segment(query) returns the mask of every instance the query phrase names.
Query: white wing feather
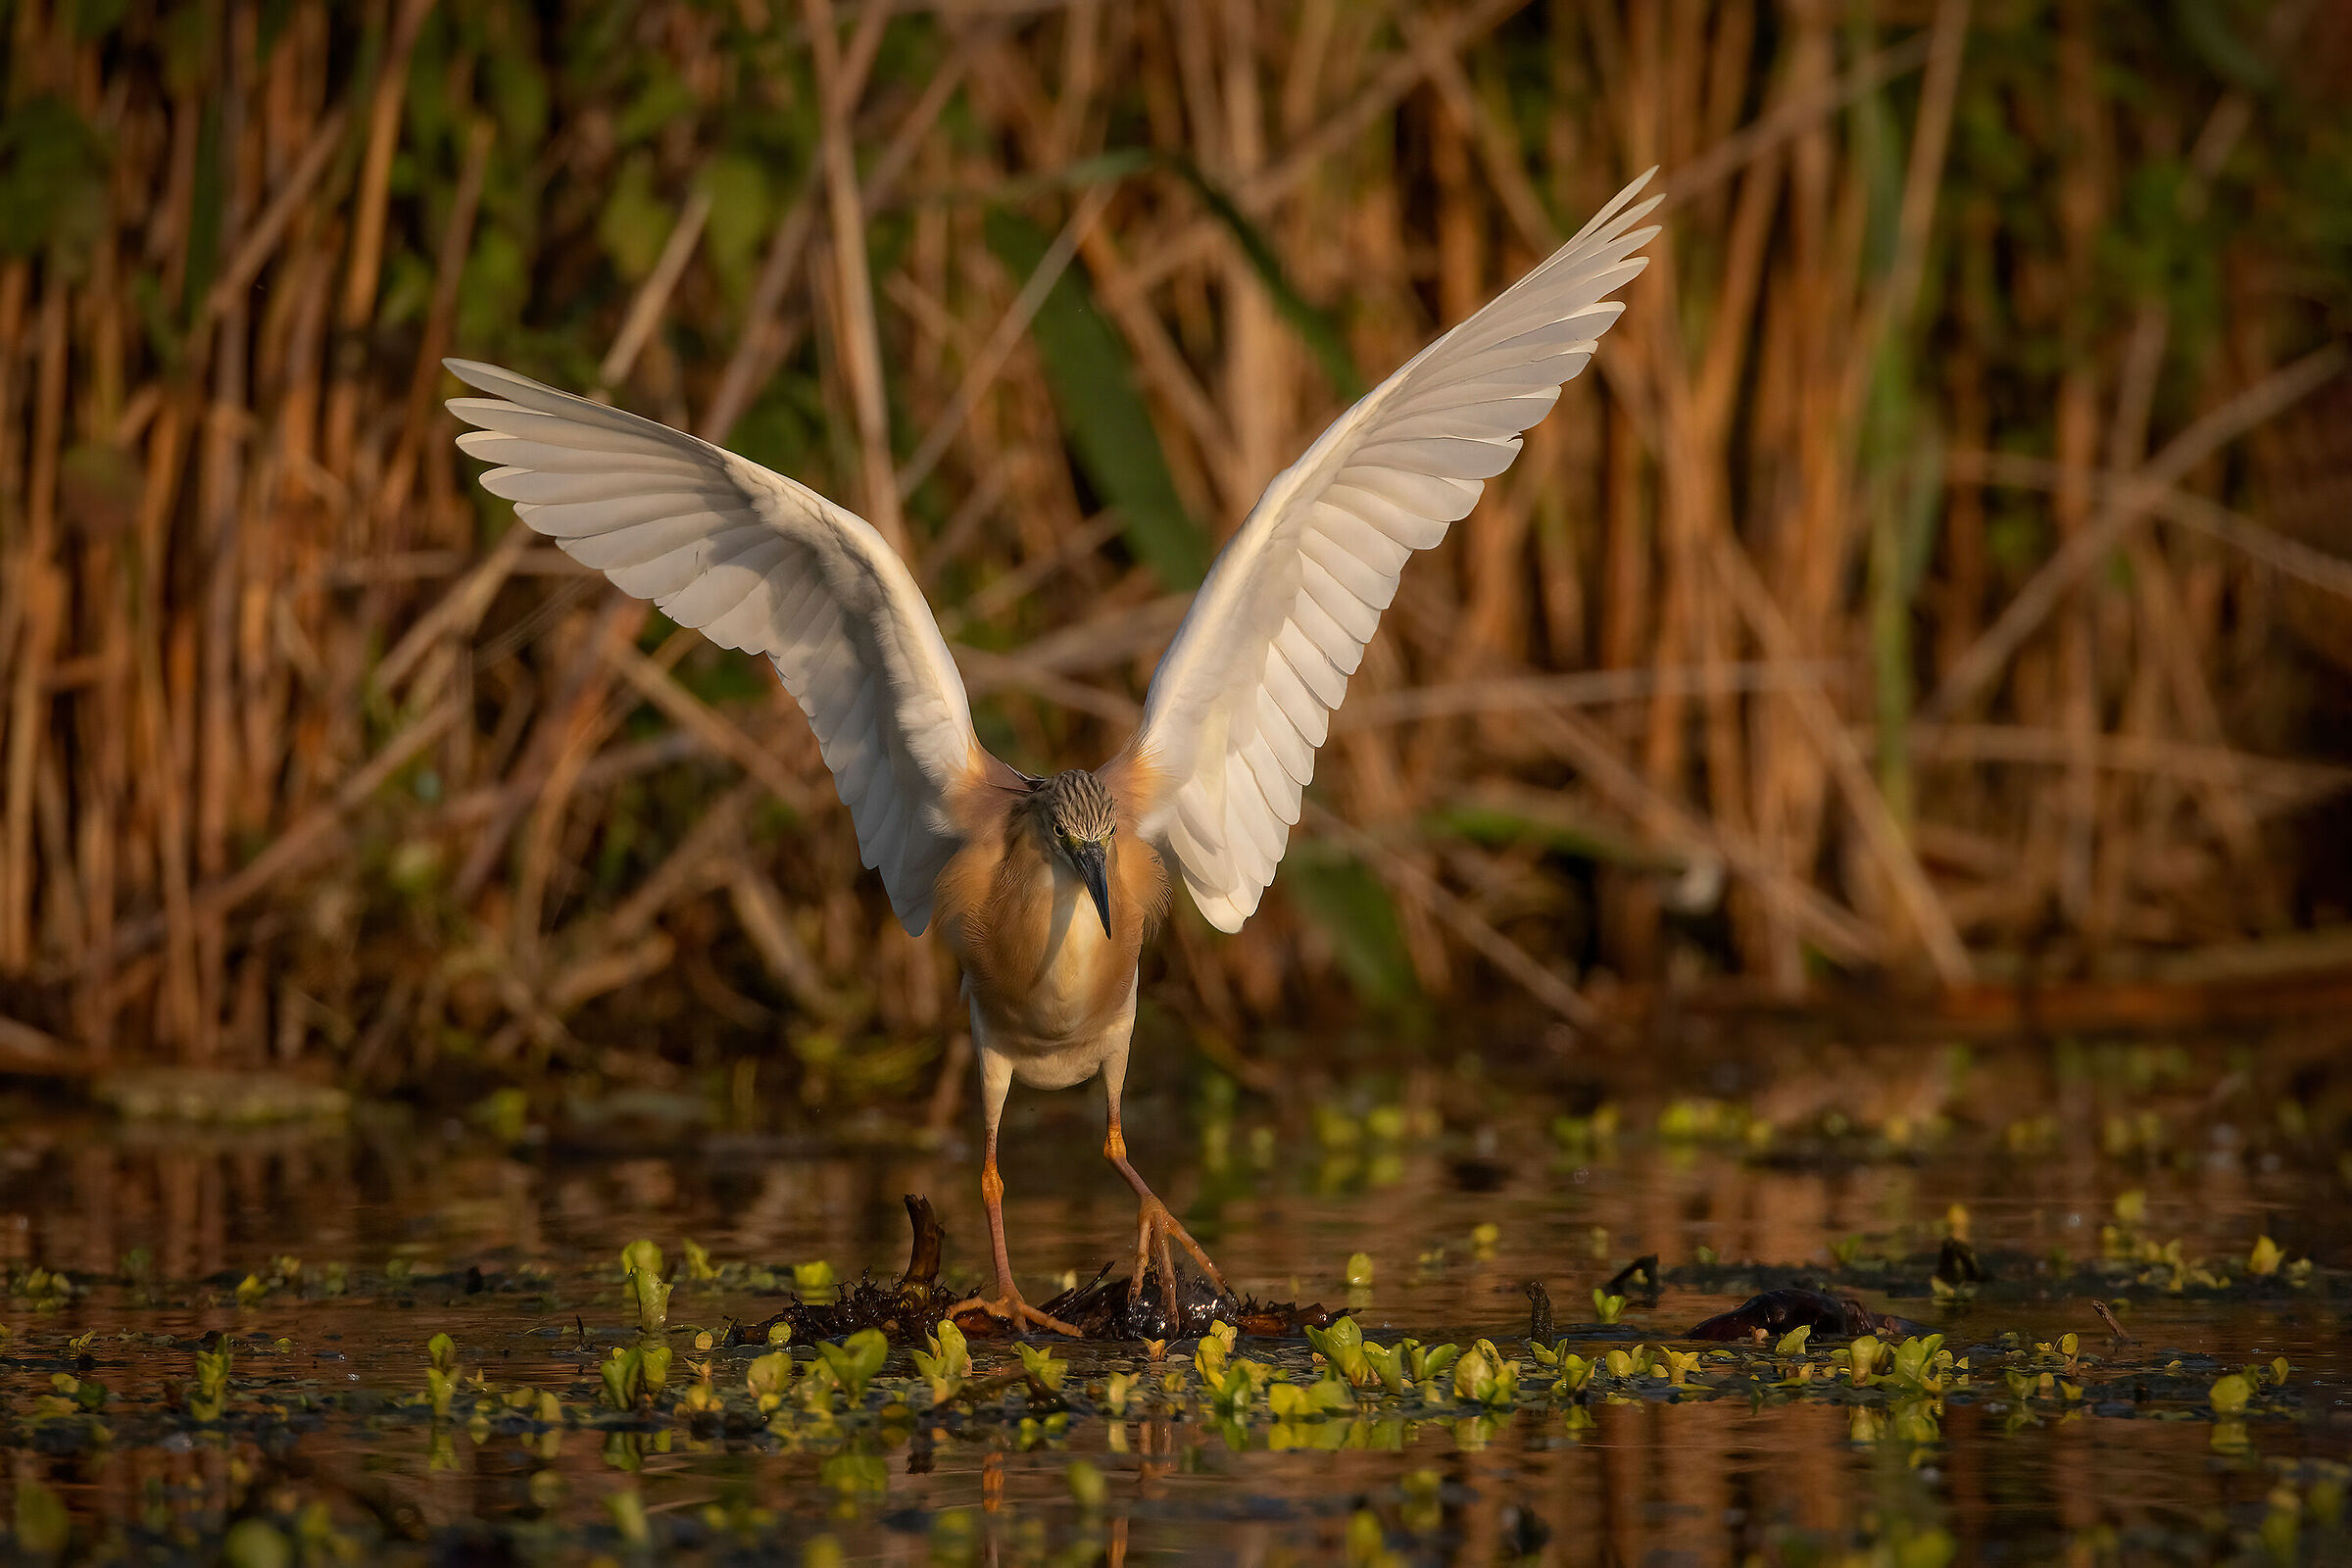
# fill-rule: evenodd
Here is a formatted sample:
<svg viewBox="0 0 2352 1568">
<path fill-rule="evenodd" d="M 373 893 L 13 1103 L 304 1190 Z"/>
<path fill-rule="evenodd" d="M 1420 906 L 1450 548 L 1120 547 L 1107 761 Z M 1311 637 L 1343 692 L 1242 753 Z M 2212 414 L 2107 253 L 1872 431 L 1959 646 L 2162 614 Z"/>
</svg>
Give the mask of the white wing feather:
<svg viewBox="0 0 2352 1568">
<path fill-rule="evenodd" d="M 987 761 L 974 734 L 965 689 L 920 591 L 899 557 L 868 523 L 790 479 L 681 431 L 559 391 L 487 364 L 451 360 L 447 367 L 466 383 L 497 397 L 451 399 L 450 410 L 476 428 L 458 437 L 466 453 L 498 466 L 480 477 L 486 490 L 513 501 L 518 518 L 632 595 L 652 599 L 669 617 L 724 646 L 766 655 L 808 717 L 856 828 L 863 864 L 880 871 L 896 914 L 916 935 L 930 922 L 935 880 L 962 841 L 949 813 L 950 796 Z"/>
<path fill-rule="evenodd" d="M 1633 254 L 1658 230 L 1635 227 L 1659 199 L 1630 206 L 1647 173 L 1617 195 L 1578 235 L 1513 286 L 1423 351 L 1336 421 L 1296 464 L 1275 478 L 1216 562 L 1152 681 L 1136 750 L 1166 783 L 1142 831 L 1178 866 L 1198 907 L 1219 929 L 1237 932 L 1256 906 L 1281 858 L 1329 722 L 1412 552 L 1435 546 L 1519 453 L 1522 432 L 1544 417 L 1624 306 L 1602 299 L 1647 265 Z"/>
</svg>

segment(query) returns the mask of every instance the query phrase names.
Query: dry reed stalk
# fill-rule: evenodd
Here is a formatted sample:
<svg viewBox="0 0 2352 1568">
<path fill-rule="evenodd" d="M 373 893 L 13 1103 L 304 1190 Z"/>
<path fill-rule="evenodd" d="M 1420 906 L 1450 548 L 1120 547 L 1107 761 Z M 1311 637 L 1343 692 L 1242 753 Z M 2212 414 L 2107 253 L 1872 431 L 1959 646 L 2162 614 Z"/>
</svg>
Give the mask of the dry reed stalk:
<svg viewBox="0 0 2352 1568">
<path fill-rule="evenodd" d="M 711 211 L 713 198 L 709 184 L 699 183 L 691 191 L 659 255 L 656 264 L 632 299 L 621 327 L 597 372 L 599 380 L 607 390 L 623 383 L 656 330 L 699 242 Z"/>
<path fill-rule="evenodd" d="M 1020 341 L 1041 307 L 1115 192 L 1113 186 L 1102 183 L 1087 192 L 966 370 L 952 400 L 894 477 L 898 494 L 910 494 L 928 476 Z"/>
<path fill-rule="evenodd" d="M 436 254 L 434 286 L 419 349 L 411 378 L 400 444 L 375 500 L 376 516 L 389 520 L 408 504 L 424 441 L 441 432 L 432 408 L 432 394 L 444 374 L 441 362 L 448 351 L 466 261 L 469 253 L 477 212 L 496 136 L 495 121 L 477 116 L 469 127 L 464 159 Z"/>
<path fill-rule="evenodd" d="M 48 727 L 46 680 L 64 617 L 65 578 L 55 565 L 57 486 L 65 433 L 67 354 L 68 286 L 54 258 L 44 278 L 37 331 L 39 361 L 34 401 L 34 428 L 25 490 L 25 533 L 15 566 L 21 596 L 7 754 L 5 815 L 0 824 L 0 971 L 23 972 L 34 958 L 34 856 L 32 836 L 36 772 Z M 71 865 L 54 865 L 51 874 L 72 877 Z"/>
<path fill-rule="evenodd" d="M 822 157 L 833 249 L 834 333 L 854 400 L 861 464 L 861 498 L 864 516 L 895 550 L 909 553 L 891 458 L 889 417 L 881 350 L 864 237 L 864 218 L 851 141 L 851 120 L 856 103 L 833 30 L 831 0 L 802 0 L 823 109 Z M 867 0 L 851 54 L 870 51 L 890 11 L 880 0 Z"/>
<path fill-rule="evenodd" d="M 2065 540 L 1952 668 L 1919 710 L 1922 720 L 1939 723 L 1970 702 L 2079 582 L 2122 541 L 2163 494 L 2228 445 L 2274 418 L 2340 374 L 2348 362 L 2343 349 L 2329 344 L 2271 372 L 2185 427 L 2104 501 L 2090 526 Z M 2095 472 L 2086 461 L 2071 464 L 2061 457 L 2058 471 Z"/>
<path fill-rule="evenodd" d="M 1330 159 L 1392 111 L 1420 85 L 1426 70 L 1418 50 L 1396 55 L 1360 88 L 1352 99 L 1231 192 L 1238 207 L 1252 218 L 1261 218 L 1307 181 Z M 1213 254 L 1224 238 L 1224 228 L 1214 218 L 1194 219 L 1182 231 L 1155 246 L 1151 261 L 1135 270 L 1125 287 L 1139 296 Z M 1446 21 L 1432 24 L 1420 46 L 1459 53 L 1527 6 L 1530 0 L 1474 0 Z M 1180 15 L 1175 31 L 1180 43 L 1194 37 Z M 1116 309 L 1119 302 L 1106 287 L 1105 308 Z"/>
<path fill-rule="evenodd" d="M 1600 1020 L 1598 1010 L 1576 991 L 1573 985 L 1544 966 L 1411 859 L 1324 808 L 1307 803 L 1301 819 L 1320 835 L 1336 841 L 1427 903 L 1438 915 L 1476 951 L 1569 1023 L 1584 1031 L 1596 1027 Z"/>
<path fill-rule="evenodd" d="M 2204 497 L 2173 487 L 2145 498 L 2144 503 L 2151 514 L 2228 545 L 2266 566 L 2331 595 L 2352 598 L 2352 562 L 2303 543 Z M 2056 463 L 2022 455 L 1962 448 L 1945 455 L 1945 477 L 1955 485 L 1979 483 L 2048 490 L 2058 487 L 2064 471 Z M 2126 487 L 2139 483 L 2140 474 L 2111 470 L 2086 472 L 2074 481 L 2089 486 L 2100 505 L 2112 505 Z"/>
<path fill-rule="evenodd" d="M 434 0 L 399 0 L 384 57 L 371 91 L 366 148 L 360 173 L 342 294 L 336 313 L 337 329 L 347 338 L 363 332 L 373 318 L 382 261 L 392 168 L 397 149 L 412 55 L 418 35 Z M 323 435 L 324 467 L 340 477 L 350 472 L 360 412 L 361 385 L 356 375 L 339 367 L 328 393 Z"/>
</svg>

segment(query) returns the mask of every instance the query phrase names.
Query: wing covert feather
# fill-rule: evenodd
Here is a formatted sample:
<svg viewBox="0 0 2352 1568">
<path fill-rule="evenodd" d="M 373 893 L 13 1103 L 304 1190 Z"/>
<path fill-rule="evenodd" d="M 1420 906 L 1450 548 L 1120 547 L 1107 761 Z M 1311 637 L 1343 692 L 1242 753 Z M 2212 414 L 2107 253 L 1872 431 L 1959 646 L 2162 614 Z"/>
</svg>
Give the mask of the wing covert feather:
<svg viewBox="0 0 2352 1568">
<path fill-rule="evenodd" d="M 1196 904 L 1214 926 L 1236 932 L 1255 908 L 1281 858 L 1319 747 L 1411 553 L 1436 546 L 1519 454 L 1522 433 L 1552 409 L 1563 383 L 1581 371 L 1625 306 L 1603 297 L 1640 273 L 1647 262 L 1634 253 L 1658 230 L 1636 227 L 1659 199 L 1635 204 L 1646 173 L 1611 200 L 1581 232 L 1510 288 L 1432 344 L 1335 421 L 1296 464 L 1275 477 L 1214 564 L 1152 679 L 1133 754 L 1163 782 L 1140 828 L 1177 867 Z"/>
</svg>

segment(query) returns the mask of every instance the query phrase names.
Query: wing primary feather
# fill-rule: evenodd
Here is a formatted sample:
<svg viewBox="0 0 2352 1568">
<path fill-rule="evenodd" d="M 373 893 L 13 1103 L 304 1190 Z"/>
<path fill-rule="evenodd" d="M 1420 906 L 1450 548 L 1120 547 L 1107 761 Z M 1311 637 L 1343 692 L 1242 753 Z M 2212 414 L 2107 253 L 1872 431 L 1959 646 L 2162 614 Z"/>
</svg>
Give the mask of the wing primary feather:
<svg viewBox="0 0 2352 1568">
<path fill-rule="evenodd" d="M 1222 930 L 1238 930 L 1255 908 L 1280 860 L 1329 725 L 1411 552 L 1436 546 L 1521 451 L 1521 436 L 1556 406 L 1561 385 L 1581 371 L 1625 306 L 1609 296 L 1647 265 L 1637 253 L 1658 230 L 1640 226 L 1659 198 L 1640 199 L 1646 173 L 1603 206 L 1569 242 L 1363 397 L 1271 483 L 1214 564 L 1152 679 L 1136 746 L 1170 781 L 1162 803 L 1139 825 L 1175 864 L 1200 912 Z"/>
</svg>

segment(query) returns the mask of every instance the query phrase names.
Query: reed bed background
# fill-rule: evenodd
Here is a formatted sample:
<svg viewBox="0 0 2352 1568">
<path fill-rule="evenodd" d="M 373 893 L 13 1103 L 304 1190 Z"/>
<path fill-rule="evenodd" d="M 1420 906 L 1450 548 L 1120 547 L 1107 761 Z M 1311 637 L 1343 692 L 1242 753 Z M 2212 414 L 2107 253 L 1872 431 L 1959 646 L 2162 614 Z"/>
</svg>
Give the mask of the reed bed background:
<svg viewBox="0 0 2352 1568">
<path fill-rule="evenodd" d="M 1154 1013 L 1247 1074 L 1246 1030 L 1350 1010 L 1404 1027 L 1485 992 L 1528 998 L 1572 1030 L 1671 988 L 1734 983 L 1787 998 L 1882 975 L 1960 993 L 2027 978 L 2199 980 L 2352 961 L 2351 638 L 2352 16 L 2321 4 L 1830 0 L 1000 0 L 644 4 L 80 0 L 10 12 L 0 212 L 0 1068 L 81 1075 L 135 1061 L 318 1070 L 368 1089 L 571 1074 L 655 1085 L 694 1072 L 822 1101 L 920 1087 L 959 1027 L 950 965 L 892 922 L 800 716 L 766 670 L 614 596 L 479 494 L 453 444 L 443 354 L 489 358 L 720 440 L 856 506 L 906 551 L 958 651 L 989 744 L 1031 770 L 1096 761 L 1117 744 L 1193 584 L 1262 487 L 1348 400 L 1542 257 L 1633 172 L 1660 165 L 1667 229 L 1616 333 L 1478 510 L 1412 569 L 1350 689 L 1282 878 L 1241 938 L 1217 938 L 1182 903 L 1147 973 Z"/>
</svg>

